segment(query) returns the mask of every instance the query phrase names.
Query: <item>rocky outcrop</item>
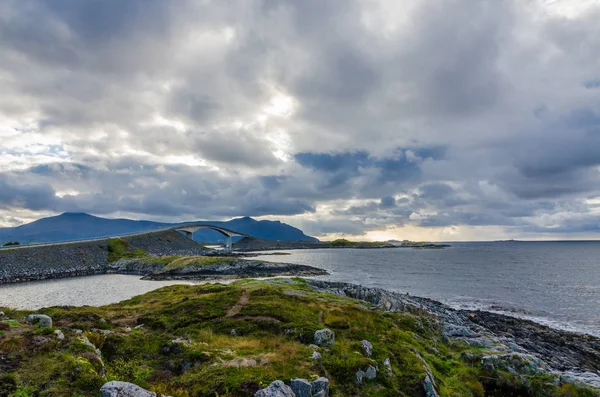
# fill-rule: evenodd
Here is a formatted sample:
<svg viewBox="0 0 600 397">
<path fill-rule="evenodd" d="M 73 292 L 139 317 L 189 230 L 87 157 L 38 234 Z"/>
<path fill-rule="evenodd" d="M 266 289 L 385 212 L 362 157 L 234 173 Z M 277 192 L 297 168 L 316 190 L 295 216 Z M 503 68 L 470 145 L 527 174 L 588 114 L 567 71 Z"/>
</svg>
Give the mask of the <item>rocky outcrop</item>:
<svg viewBox="0 0 600 397">
<path fill-rule="evenodd" d="M 507 369 L 513 368 L 517 371 L 533 368 L 537 371 L 566 375 L 571 379 L 593 386 L 600 384 L 600 339 L 594 336 L 569 332 L 551 328 L 531 321 L 483 311 L 455 310 L 437 301 L 392 292 L 380 289 L 351 284 L 316 280 L 306 280 L 317 290 L 362 300 L 371 304 L 378 309 L 389 311 L 399 311 L 420 314 L 428 313 L 437 320 L 442 336 L 449 340 L 467 343 L 473 346 L 484 347 L 497 354 L 476 358 L 491 367 L 502 365 Z M 435 379 L 431 376 L 423 381 L 425 389 L 430 382 L 435 391 Z M 517 357 L 519 362 L 528 357 L 523 367 L 517 362 L 509 362 Z"/>
<path fill-rule="evenodd" d="M 278 379 L 270 384 L 267 388 L 262 389 L 256 392 L 254 396 L 257 397 L 295 397 L 293 390 L 283 382 Z"/>
<path fill-rule="evenodd" d="M 241 278 L 261 277 L 284 276 L 305 276 L 324 275 L 329 273 L 325 270 L 309 266 L 293 264 L 240 259 L 234 258 L 228 258 L 228 260 L 213 264 L 197 265 L 191 265 L 166 271 L 162 271 L 145 276 L 144 279 L 153 280 L 177 280 L 200 279 Z"/>
</svg>

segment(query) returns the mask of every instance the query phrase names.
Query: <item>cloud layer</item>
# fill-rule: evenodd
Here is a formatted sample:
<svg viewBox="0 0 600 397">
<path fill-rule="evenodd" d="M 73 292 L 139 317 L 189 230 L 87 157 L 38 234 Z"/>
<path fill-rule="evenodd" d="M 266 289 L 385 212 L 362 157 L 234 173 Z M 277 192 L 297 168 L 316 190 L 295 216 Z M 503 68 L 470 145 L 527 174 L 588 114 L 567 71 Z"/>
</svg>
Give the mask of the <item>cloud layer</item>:
<svg viewBox="0 0 600 397">
<path fill-rule="evenodd" d="M 85 211 L 100 215 L 169 220 L 224 218 L 249 215 L 283 219 L 319 236 L 343 234 L 379 238 L 481 239 L 511 237 L 596 237 L 600 223 L 600 24 L 600 5 L 586 0 L 543 1 L 349 1 L 341 2 L 264 0 L 216 2 L 142 0 L 32 1 L 11 0 L 0 3 L 0 226 L 11 226 L 40 216 L 66 211 Z"/>
</svg>

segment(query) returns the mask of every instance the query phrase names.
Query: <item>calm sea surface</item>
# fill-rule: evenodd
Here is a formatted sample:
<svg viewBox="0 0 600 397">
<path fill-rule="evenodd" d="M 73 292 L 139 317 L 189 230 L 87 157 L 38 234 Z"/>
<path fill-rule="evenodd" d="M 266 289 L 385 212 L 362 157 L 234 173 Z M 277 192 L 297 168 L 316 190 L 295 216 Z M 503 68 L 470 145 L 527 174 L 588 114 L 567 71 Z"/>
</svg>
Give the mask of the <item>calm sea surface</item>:
<svg viewBox="0 0 600 397">
<path fill-rule="evenodd" d="M 600 336 L 600 242 L 508 242 L 504 243 L 454 243 L 451 248 L 440 250 L 396 249 L 329 249 L 288 251 L 291 255 L 265 256 L 259 259 L 311 265 L 329 270 L 332 274 L 324 279 L 356 283 L 436 299 L 458 308 L 478 308 L 528 318 L 557 327 L 585 332 Z M 174 282 L 141 281 L 137 276 L 105 275 L 0 286 L 0 306 L 34 309 L 44 306 L 59 305 L 99 305 L 119 301 Z"/>
</svg>

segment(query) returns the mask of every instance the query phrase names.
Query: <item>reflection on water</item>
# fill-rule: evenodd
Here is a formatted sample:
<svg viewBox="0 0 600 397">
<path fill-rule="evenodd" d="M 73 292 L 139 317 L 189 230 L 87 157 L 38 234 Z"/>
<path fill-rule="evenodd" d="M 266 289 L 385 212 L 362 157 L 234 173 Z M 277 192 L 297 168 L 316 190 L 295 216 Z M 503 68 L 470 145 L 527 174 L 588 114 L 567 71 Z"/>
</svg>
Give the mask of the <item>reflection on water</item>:
<svg viewBox="0 0 600 397">
<path fill-rule="evenodd" d="M 186 281 L 157 281 L 141 280 L 140 276 L 111 274 L 39 281 L 15 284 L 0 285 L 0 307 L 7 307 L 32 310 L 44 307 L 65 305 L 74 306 L 81 306 L 85 305 L 98 306 L 118 302 L 150 291 L 164 286 L 176 284 L 186 284 Z"/>
</svg>

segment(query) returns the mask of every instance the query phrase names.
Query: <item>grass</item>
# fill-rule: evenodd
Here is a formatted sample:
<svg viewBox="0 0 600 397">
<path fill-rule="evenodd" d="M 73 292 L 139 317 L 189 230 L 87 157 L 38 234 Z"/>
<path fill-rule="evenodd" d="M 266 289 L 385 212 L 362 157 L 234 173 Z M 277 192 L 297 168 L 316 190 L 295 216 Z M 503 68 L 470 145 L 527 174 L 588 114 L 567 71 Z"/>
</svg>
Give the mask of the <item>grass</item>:
<svg viewBox="0 0 600 397">
<path fill-rule="evenodd" d="M 172 260 L 162 271 L 168 271 L 176 269 L 183 268 L 189 266 L 204 266 L 208 265 L 224 263 L 228 263 L 236 259 L 235 258 L 229 257 L 205 256 L 193 256 L 189 257 L 179 257 Z"/>
<path fill-rule="evenodd" d="M 127 259 L 144 257 L 148 255 L 147 251 L 140 249 L 134 249 L 126 240 L 119 238 L 113 238 L 108 240 L 107 244 L 108 256 L 108 261 L 113 262 L 117 261 L 122 258 Z"/>
<path fill-rule="evenodd" d="M 421 396 L 425 370 L 417 353 L 427 361 L 434 374 L 441 396 L 593 396 L 592 392 L 573 386 L 554 386 L 553 378 L 518 376 L 502 372 L 488 373 L 476 363 L 463 361 L 463 354 L 473 352 L 467 345 L 446 343 L 441 335 L 440 326 L 433 318 L 405 313 L 389 313 L 366 309 L 360 301 L 314 291 L 301 279 L 296 278 L 291 282 L 246 280 L 227 285 L 216 284 L 168 286 L 116 304 L 99 307 L 56 307 L 40 310 L 53 318 L 55 326 L 63 331 L 66 339 L 59 342 L 46 330 L 24 323 L 0 338 L 0 351 L 9 353 L 8 359 L 19 363 L 4 375 L 10 379 L 8 395 L 37 396 L 97 396 L 100 386 L 108 380 L 130 381 L 155 392 L 176 397 L 207 396 L 252 396 L 256 390 L 276 379 L 287 381 L 298 376 L 311 380 L 323 375 L 330 379 L 332 396 Z M 332 347 L 320 349 L 322 361 L 311 360 L 314 331 L 327 327 L 336 333 L 336 341 Z M 380 371 L 376 379 L 359 386 L 355 384 L 355 372 L 370 365 L 378 366 Z M 101 376 L 101 364 L 90 347 L 83 343 L 74 328 L 83 329 L 87 338 L 102 351 L 102 360 L 106 370 L 106 378 Z M 373 357 L 365 357 L 361 347 L 361 339 L 367 339 L 374 344 Z M 11 318 L 22 318 L 28 311 L 5 310 Z M 390 358 L 393 374 L 386 376 L 382 362 Z M 113 331 L 108 336 L 89 330 L 100 326 Z M 256 366 L 239 367 L 243 359 L 256 361 Z M 285 295 L 290 290 L 305 293 L 301 295 Z M 176 338 L 188 339 L 190 343 L 175 343 Z M 129 332 L 125 330 L 141 324 L 145 326 Z M 519 394 L 524 384 L 528 394 Z M 231 315 L 233 306 L 240 309 Z M 230 335 L 233 328 L 238 336 Z"/>
</svg>

